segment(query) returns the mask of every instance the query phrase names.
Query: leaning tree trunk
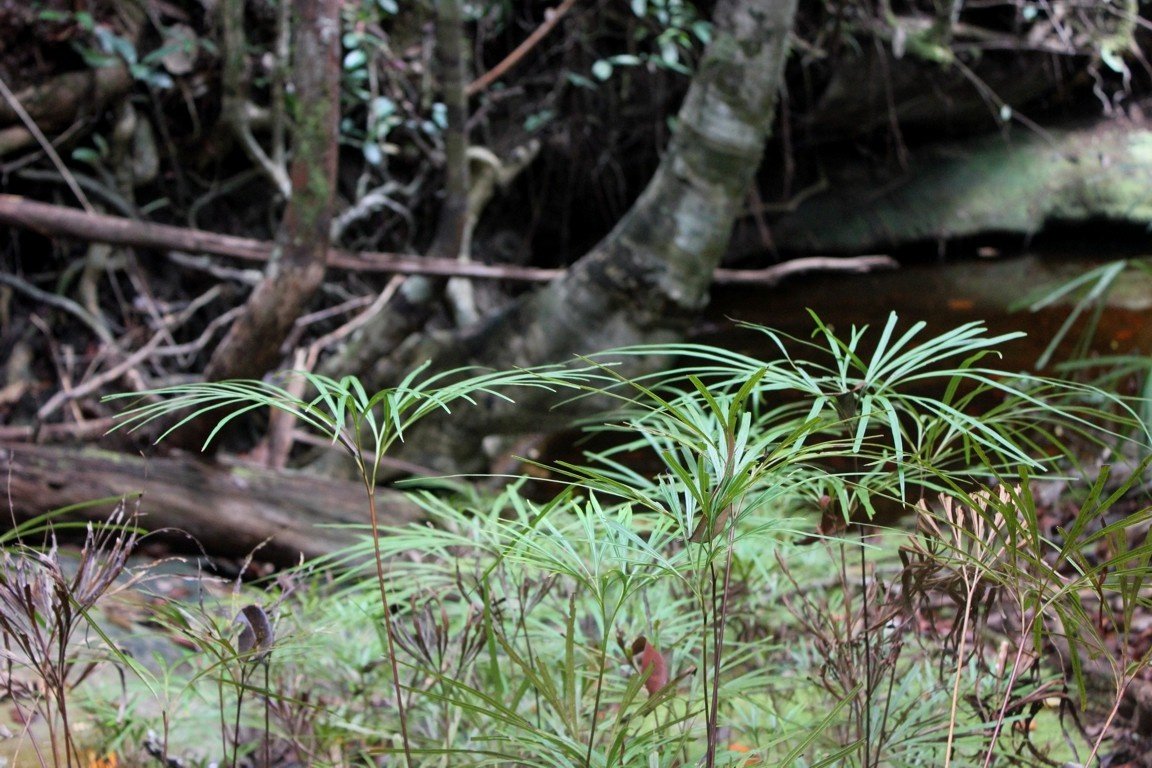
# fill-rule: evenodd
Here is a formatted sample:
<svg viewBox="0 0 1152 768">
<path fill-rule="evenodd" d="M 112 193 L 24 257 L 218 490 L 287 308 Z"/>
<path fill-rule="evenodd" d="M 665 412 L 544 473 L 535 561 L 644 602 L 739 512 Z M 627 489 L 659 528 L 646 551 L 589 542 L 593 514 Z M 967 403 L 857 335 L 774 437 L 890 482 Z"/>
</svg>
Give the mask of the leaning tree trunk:
<svg viewBox="0 0 1152 768">
<path fill-rule="evenodd" d="M 324 277 L 339 150 L 340 0 L 293 0 L 297 34 L 294 48 L 292 80 L 295 85 L 294 156 L 290 171 L 291 195 L 277 234 L 278 252 L 273 254 L 262 281 L 249 298 L 246 309 L 217 348 L 206 369 L 205 378 L 210 381 L 239 378 L 259 378 L 281 361 L 280 346 L 322 282 Z M 213 426 L 209 420 L 199 418 L 174 436 L 181 446 L 198 449 Z"/>
<path fill-rule="evenodd" d="M 771 126 L 797 0 L 723 0 L 716 9 L 716 29 L 680 111 L 677 131 L 651 183 L 621 222 L 602 242 L 577 262 L 562 279 L 514 304 L 508 311 L 464 333 L 439 342 L 433 340 L 410 351 L 412 362 L 431 356 L 436 369 L 472 364 L 500 367 L 524 366 L 557 361 L 619 345 L 677 340 L 706 302 L 712 273 L 724 253 L 732 226 L 757 167 Z M 542 394 L 528 394 L 513 406 L 495 398 L 438 420 L 426 422 L 405 440 L 405 457 L 446 470 L 477 468 L 479 442 L 490 433 L 540 430 L 542 413 L 549 407 Z M 651 359 L 636 364 L 650 367 L 659 363 Z"/>
</svg>

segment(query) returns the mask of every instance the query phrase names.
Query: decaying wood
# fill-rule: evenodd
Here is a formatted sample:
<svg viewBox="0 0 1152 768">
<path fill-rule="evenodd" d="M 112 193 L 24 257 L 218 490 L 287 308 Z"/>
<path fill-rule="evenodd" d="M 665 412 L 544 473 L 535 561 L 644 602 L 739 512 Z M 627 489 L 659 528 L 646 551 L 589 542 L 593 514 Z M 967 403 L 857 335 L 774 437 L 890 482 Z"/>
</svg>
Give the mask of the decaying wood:
<svg viewBox="0 0 1152 768">
<path fill-rule="evenodd" d="M 67 513 L 70 519 L 104 520 L 121 497 L 140 497 L 141 525 L 186 546 L 193 540 L 212 554 L 242 558 L 257 550 L 256 558 L 284 565 L 333 553 L 356 542 L 365 531 L 333 526 L 364 525 L 368 519 L 366 495 L 362 485 L 284 471 L 273 472 L 253 467 L 231 467 L 205 462 L 191 455 L 140 458 L 94 449 L 0 443 L 0 476 L 4 483 L 4 493 L 17 520 L 25 520 L 65 506 L 85 505 Z M 400 523 L 419 519 L 419 509 L 398 492 L 379 490 L 378 503 L 384 523 Z M 98 498 L 105 502 L 87 505 Z"/>
</svg>

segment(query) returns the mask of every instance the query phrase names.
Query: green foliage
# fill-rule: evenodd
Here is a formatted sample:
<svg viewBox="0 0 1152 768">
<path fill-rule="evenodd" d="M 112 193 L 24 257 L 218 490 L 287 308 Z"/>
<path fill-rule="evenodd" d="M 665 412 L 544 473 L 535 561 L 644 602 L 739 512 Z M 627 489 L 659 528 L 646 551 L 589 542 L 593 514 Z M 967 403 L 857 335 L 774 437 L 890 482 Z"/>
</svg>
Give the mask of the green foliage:
<svg viewBox="0 0 1152 768">
<path fill-rule="evenodd" d="M 827 492 L 838 499 L 845 514 L 860 507 L 871 511 L 873 496 L 891 496 L 904 502 L 909 485 L 938 487 L 938 475 L 993 478 L 1021 466 L 1053 472 L 1066 457 L 1070 435 L 1098 441 L 1130 439 L 1147 446 L 1149 437 L 1134 408 L 1120 396 L 1089 385 L 1000 370 L 978 364 L 997 355 L 996 348 L 1021 336 L 1015 333 L 989 336 L 981 323 L 974 322 L 923 340 L 924 322 L 898 333 L 896 314 L 891 315 L 875 339 L 867 327 L 851 328 L 845 341 L 817 318 L 813 340 L 795 339 L 758 326 L 779 358 L 767 362 L 731 351 L 687 344 L 620 350 L 617 355 L 678 354 L 682 367 L 659 376 L 667 387 L 699 387 L 706 392 L 740 391 L 748 422 L 742 434 L 757 436 L 763 461 L 786 467 L 790 476 L 810 475 L 819 480 L 806 483 L 813 499 Z M 642 436 L 600 456 L 606 462 L 653 442 L 644 421 L 664 415 L 627 420 L 622 430 Z M 847 472 L 809 471 L 812 461 L 835 456 L 854 457 L 854 468 Z M 618 465 L 621 485 L 643 488 L 652 482 Z M 720 403 L 711 418 L 729 424 Z M 676 411 L 680 401 L 669 400 L 663 413 Z"/>
<path fill-rule="evenodd" d="M 437 140 L 446 126 L 446 109 L 443 103 L 435 102 L 422 111 L 403 104 L 389 89 L 381 89 L 382 72 L 394 64 L 398 56 L 386 31 L 391 20 L 400 13 L 396 0 L 360 0 L 360 2 L 345 3 L 342 10 L 344 55 L 342 61 L 342 99 L 341 142 L 360 149 L 369 166 L 382 166 L 387 156 L 398 153 L 400 147 L 389 138 L 396 129 L 403 128 L 415 135 Z"/>
<path fill-rule="evenodd" d="M 427 365 L 414 369 L 397 386 L 369 395 L 356 377 L 333 378 L 308 372 L 289 372 L 286 376 L 303 376 L 317 393 L 308 401 L 297 398 L 285 388 L 267 381 L 235 381 L 192 383 L 151 390 L 143 394 L 146 399 L 161 398 L 126 410 L 117 428 L 135 429 L 182 411 L 190 411 L 162 433 L 159 440 L 193 420 L 221 410 L 226 412 L 206 438 L 206 445 L 231 421 L 255 409 L 274 408 L 291 414 L 348 452 L 367 484 L 374 488 L 380 460 L 393 443 L 403 439 L 404 431 L 420 419 L 435 411 L 450 412 L 450 406 L 459 401 L 473 402 L 480 395 L 511 400 L 504 390 L 520 387 L 553 388 L 586 383 L 594 377 L 587 372 L 554 366 L 525 371 L 481 373 L 467 376 L 468 370 L 454 370 L 423 377 Z M 121 395 L 108 399 L 139 398 L 139 395 Z"/>
<path fill-rule="evenodd" d="M 97 22 L 89 11 L 59 11 L 46 9 L 39 12 L 39 18 L 45 21 L 74 24 L 86 33 L 71 44 L 89 68 L 107 67 L 117 63 L 125 64 L 135 80 L 157 90 L 166 90 L 174 87 L 174 81 L 164 66 L 164 60 L 177 52 L 194 57 L 200 48 L 213 50 L 214 46 L 208 41 L 187 35 L 171 34 L 169 29 L 162 30 L 165 34 L 165 43 L 156 49 L 146 52 L 139 52 L 133 41 L 118 33 L 109 25 Z"/>
<path fill-rule="evenodd" d="M 1061 375 L 1077 381 L 1085 381 L 1098 390 L 1120 393 L 1133 391 L 1135 395 L 1125 400 L 1131 412 L 1138 416 L 1138 432 L 1152 431 L 1152 363 L 1146 353 L 1119 351 L 1115 354 L 1098 354 L 1100 324 L 1110 301 L 1122 307 L 1133 298 L 1126 276 L 1152 272 L 1152 261 L 1145 259 L 1123 259 L 1102 264 L 1054 286 L 1046 286 L 1030 295 L 1012 309 L 1036 312 L 1063 304 L 1071 305 L 1067 315 L 1035 363 L 1038 369 L 1051 368 Z M 1136 295 L 1135 300 L 1142 301 L 1143 295 Z"/>
<path fill-rule="evenodd" d="M 1148 509 L 1112 518 L 1144 473 L 1144 464 L 1115 484 L 1106 469 L 1083 493 L 1075 520 L 1053 533 L 1044 521 L 1031 482 L 1069 451 L 1050 444 L 1062 434 L 1087 434 L 1089 423 L 1114 424 L 1123 403 L 1101 389 L 1005 373 L 979 364 L 1015 335 L 989 336 L 977 323 L 925 338 L 922 324 L 900 331 L 895 316 L 874 337 L 863 327 L 842 338 L 817 318 L 813 340 L 790 339 L 763 328 L 778 356 L 770 361 L 692 344 L 615 350 L 597 359 L 677 353 L 682 365 L 669 373 L 626 380 L 609 363 L 497 373 L 415 371 L 397 387 L 369 395 L 357 381 L 304 374 L 314 393 L 302 399 L 269 382 L 219 382 L 169 387 L 125 412 L 122 426 L 134 429 L 182 413 L 163 435 L 192 419 L 216 413 L 220 426 L 255 407 L 284 409 L 347 451 L 364 479 L 371 521 L 362 545 L 279 576 L 268 597 L 167 605 L 159 620 L 200 652 L 174 662 L 124 663 L 146 687 L 108 693 L 133 704 L 102 729 L 122 748 L 148 728 L 165 734 L 152 756 L 187 750 L 189 731 L 220 733 L 199 759 L 265 754 L 314 765 L 359 763 L 387 755 L 411 765 L 631 766 L 976 764 L 991 756 L 1036 754 L 1062 760 L 1057 742 L 1037 742 L 1027 726 L 1068 681 L 1084 705 L 1090 666 L 1110 657 L 1116 704 L 1145 659 L 1128 652 L 1103 656 L 1115 641 L 1093 617 L 1106 608 L 1127 650 L 1149 573 Z M 619 443 L 549 469 L 562 487 L 549 499 L 520 479 L 492 496 L 452 497 L 426 490 L 411 493 L 426 515 L 423 523 L 389 527 L 377 520 L 374 494 L 378 461 L 421 417 L 484 398 L 509 397 L 525 385 L 614 398 L 622 405 L 606 427 Z M 823 546 L 800 547 L 815 512 L 868 513 L 880 497 L 906 503 L 918 522 L 915 532 L 854 540 L 823 530 Z M 1053 644 L 1070 669 L 1029 667 L 1034 654 Z M 988 617 L 996 613 L 1007 651 L 997 660 Z M 912 505 L 912 489 L 934 488 L 940 499 Z M 980 414 L 975 393 L 995 396 L 993 407 Z M 87 707 L 112 710 L 98 695 Z"/>
<path fill-rule="evenodd" d="M 700 49 L 710 41 L 712 29 L 711 24 L 700 17 L 694 4 L 688 0 L 631 0 L 629 7 L 638 24 L 632 29 L 632 38 L 638 49 L 636 53 L 623 53 L 599 59 L 592 65 L 591 74 L 597 81 L 609 80 L 617 70 L 641 66 L 663 69 L 686 75 L 692 74 L 693 62 Z M 593 83 L 586 78 L 577 76 L 571 79 L 577 85 L 589 86 Z"/>
</svg>

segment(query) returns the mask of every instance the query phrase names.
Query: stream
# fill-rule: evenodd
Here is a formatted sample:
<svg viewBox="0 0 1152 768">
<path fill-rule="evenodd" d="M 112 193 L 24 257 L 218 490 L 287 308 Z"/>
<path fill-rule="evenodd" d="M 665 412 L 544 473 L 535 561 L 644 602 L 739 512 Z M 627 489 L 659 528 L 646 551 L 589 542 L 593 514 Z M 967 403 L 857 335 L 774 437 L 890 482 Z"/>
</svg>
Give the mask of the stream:
<svg viewBox="0 0 1152 768">
<path fill-rule="evenodd" d="M 694 340 L 757 356 L 772 355 L 759 332 L 733 326 L 732 319 L 760 325 L 805 339 L 815 327 L 807 311 L 813 309 L 823 321 L 845 333 L 851 325 L 882 326 L 890 311 L 898 313 L 903 329 L 920 320 L 927 322 L 926 333 L 937 334 L 969 321 L 984 321 L 991 335 L 1023 330 L 1028 336 L 1005 346 L 1000 366 L 1010 370 L 1030 370 L 1066 320 L 1074 302 L 1067 297 L 1039 311 L 1012 310 L 1028 297 L 1037 297 L 1108 261 L 1084 256 L 1077 248 L 1060 252 L 915 265 L 860 275 L 816 274 L 802 275 L 770 289 L 752 286 L 719 286 Z M 1152 349 L 1152 274 L 1129 268 L 1105 294 L 1105 303 L 1091 347 L 1098 354 L 1149 353 Z M 1060 349 L 1068 352 L 1084 326 L 1081 319 Z"/>
</svg>

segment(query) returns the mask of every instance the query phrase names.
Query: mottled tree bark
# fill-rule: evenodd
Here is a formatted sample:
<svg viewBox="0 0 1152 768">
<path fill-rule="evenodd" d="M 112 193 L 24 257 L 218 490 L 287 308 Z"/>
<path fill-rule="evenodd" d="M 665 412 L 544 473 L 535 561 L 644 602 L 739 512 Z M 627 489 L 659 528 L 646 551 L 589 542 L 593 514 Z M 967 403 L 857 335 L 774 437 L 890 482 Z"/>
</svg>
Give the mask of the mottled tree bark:
<svg viewBox="0 0 1152 768">
<path fill-rule="evenodd" d="M 756 170 L 771 126 L 797 0 L 727 0 L 717 6 L 715 31 L 678 116 L 678 129 L 651 183 L 617 227 L 560 280 L 514 304 L 509 310 L 462 335 L 432 339 L 409 353 L 412 364 L 431 356 L 437 369 L 475 363 L 500 368 L 567 360 L 617 345 L 678 340 L 706 302 L 712 273 L 723 255 L 732 226 Z M 447 470 L 479 468 L 479 443 L 487 434 L 539 430 L 547 425 L 548 402 L 543 394 L 526 393 L 514 406 L 494 398 L 423 425 L 405 443 L 405 456 Z M 640 369 L 660 364 L 655 360 L 632 360 Z"/>
<path fill-rule="evenodd" d="M 264 278 L 251 295 L 244 312 L 215 351 L 205 371 L 205 379 L 213 381 L 236 378 L 259 378 L 281 361 L 280 345 L 323 281 L 339 148 L 340 0 L 295 0 L 293 76 L 297 105 L 293 133 L 294 155 L 290 170 L 291 194 L 277 236 L 278 249 L 268 264 Z M 174 435 L 182 446 L 199 448 L 213 424 L 202 418 Z"/>
</svg>

